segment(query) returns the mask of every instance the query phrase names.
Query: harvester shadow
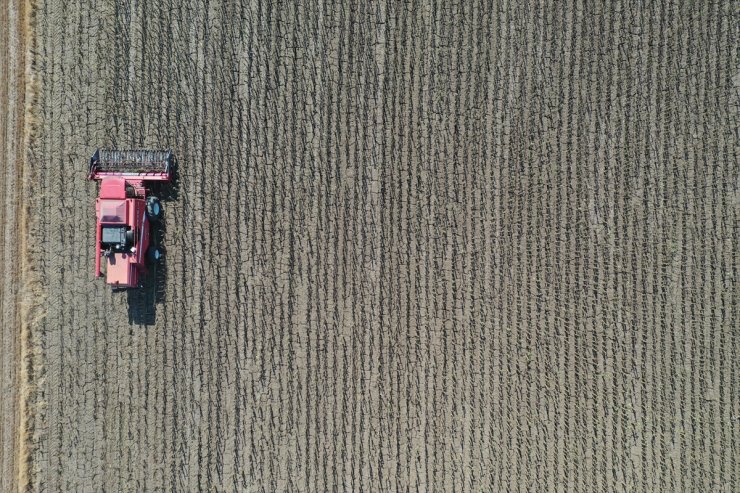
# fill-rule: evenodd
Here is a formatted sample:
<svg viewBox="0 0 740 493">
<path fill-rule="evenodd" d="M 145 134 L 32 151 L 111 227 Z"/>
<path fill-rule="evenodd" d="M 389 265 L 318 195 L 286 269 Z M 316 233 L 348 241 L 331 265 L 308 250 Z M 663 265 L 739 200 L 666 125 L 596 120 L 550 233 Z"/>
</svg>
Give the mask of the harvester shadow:
<svg viewBox="0 0 740 493">
<path fill-rule="evenodd" d="M 176 200 L 179 196 L 179 190 L 180 182 L 176 158 L 172 168 L 172 178 L 170 182 L 158 184 L 150 189 L 151 194 L 158 197 L 163 204 L 164 216 L 162 220 L 152 224 L 151 234 L 154 242 L 163 252 L 163 258 L 158 264 L 150 266 L 147 274 L 143 276 L 141 288 L 127 290 L 129 323 L 148 326 L 156 323 L 156 306 L 165 303 L 167 280 L 167 245 L 166 241 L 167 223 L 167 208 L 166 203 Z"/>
</svg>

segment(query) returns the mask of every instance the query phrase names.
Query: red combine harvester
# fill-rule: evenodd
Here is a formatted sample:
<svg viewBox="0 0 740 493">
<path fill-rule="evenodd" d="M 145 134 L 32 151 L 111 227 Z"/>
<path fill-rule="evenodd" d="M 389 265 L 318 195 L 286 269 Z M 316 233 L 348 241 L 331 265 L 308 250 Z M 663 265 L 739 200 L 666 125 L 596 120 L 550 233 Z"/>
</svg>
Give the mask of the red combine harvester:
<svg viewBox="0 0 740 493">
<path fill-rule="evenodd" d="M 101 277 L 101 256 L 106 258 L 106 282 L 115 289 L 140 287 L 140 274 L 147 272 L 147 264 L 152 265 L 160 260 L 163 252 L 151 242 L 151 223 L 160 219 L 162 215 L 162 207 L 158 198 L 147 194 L 145 182 L 150 181 L 168 182 L 172 177 L 173 154 L 170 150 L 157 151 L 147 150 L 120 150 L 98 149 L 91 158 L 88 179 L 100 181 L 99 196 L 96 202 L 96 238 L 95 277 Z"/>
</svg>

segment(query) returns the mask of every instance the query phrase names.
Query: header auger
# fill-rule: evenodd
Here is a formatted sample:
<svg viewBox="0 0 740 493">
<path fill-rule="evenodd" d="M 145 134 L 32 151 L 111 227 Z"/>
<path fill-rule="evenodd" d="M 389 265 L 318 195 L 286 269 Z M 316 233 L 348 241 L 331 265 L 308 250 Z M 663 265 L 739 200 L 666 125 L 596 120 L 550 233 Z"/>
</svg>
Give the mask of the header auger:
<svg viewBox="0 0 740 493">
<path fill-rule="evenodd" d="M 150 181 L 168 182 L 172 177 L 173 155 L 170 150 L 129 150 L 97 149 L 90 160 L 88 179 L 101 181 L 96 207 L 96 244 L 95 277 L 101 277 L 101 257 L 106 257 L 106 282 L 116 288 L 139 287 L 140 272 L 146 272 L 146 265 L 158 262 L 162 255 L 161 249 L 151 243 L 151 222 L 161 220 L 162 208 L 159 199 L 147 193 L 145 182 Z"/>
</svg>

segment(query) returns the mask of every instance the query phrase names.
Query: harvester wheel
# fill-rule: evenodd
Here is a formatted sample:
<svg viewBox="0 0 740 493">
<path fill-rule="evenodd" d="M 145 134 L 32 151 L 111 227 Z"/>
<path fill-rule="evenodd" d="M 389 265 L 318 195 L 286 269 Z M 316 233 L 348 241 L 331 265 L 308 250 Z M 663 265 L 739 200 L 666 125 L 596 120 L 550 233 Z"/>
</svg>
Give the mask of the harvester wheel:
<svg viewBox="0 0 740 493">
<path fill-rule="evenodd" d="M 150 220 L 159 220 L 162 215 L 162 209 L 161 204 L 158 198 L 152 196 L 148 198 L 146 203 L 147 215 Z"/>
<path fill-rule="evenodd" d="M 151 246 L 147 251 L 147 258 L 150 264 L 155 264 L 159 263 L 163 255 L 162 251 L 159 247 Z"/>
</svg>

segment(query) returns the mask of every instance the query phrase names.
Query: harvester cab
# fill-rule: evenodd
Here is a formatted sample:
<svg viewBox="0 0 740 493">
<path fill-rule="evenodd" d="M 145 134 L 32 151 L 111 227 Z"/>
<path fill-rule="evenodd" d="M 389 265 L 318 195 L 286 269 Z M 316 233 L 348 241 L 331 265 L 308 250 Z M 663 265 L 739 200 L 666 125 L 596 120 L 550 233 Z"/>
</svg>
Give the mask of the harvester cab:
<svg viewBox="0 0 740 493">
<path fill-rule="evenodd" d="M 147 266 L 159 262 L 162 256 L 162 250 L 152 242 L 151 223 L 161 220 L 162 208 L 159 199 L 147 193 L 146 182 L 166 182 L 172 179 L 173 155 L 170 150 L 125 150 L 97 149 L 91 158 L 88 179 L 100 181 L 99 195 L 96 201 L 96 226 L 95 277 L 102 277 L 101 258 L 105 258 L 106 283 L 117 289 L 140 287 L 140 276 L 147 271 Z"/>
</svg>

